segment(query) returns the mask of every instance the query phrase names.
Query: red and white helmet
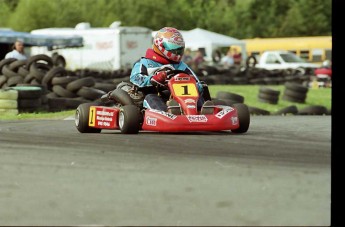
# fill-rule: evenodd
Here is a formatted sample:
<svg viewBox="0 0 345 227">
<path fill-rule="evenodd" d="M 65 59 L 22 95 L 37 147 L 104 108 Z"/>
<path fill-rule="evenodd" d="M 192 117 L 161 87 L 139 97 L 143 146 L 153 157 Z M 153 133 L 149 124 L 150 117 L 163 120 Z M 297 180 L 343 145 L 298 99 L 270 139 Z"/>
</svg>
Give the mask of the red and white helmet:
<svg viewBox="0 0 345 227">
<path fill-rule="evenodd" d="M 169 60 L 175 62 L 180 62 L 184 53 L 185 45 L 185 43 L 181 33 L 175 28 L 171 27 L 165 27 L 161 29 L 156 33 L 156 34 L 153 41 L 153 49 L 156 53 L 161 55 L 168 59 Z"/>
</svg>

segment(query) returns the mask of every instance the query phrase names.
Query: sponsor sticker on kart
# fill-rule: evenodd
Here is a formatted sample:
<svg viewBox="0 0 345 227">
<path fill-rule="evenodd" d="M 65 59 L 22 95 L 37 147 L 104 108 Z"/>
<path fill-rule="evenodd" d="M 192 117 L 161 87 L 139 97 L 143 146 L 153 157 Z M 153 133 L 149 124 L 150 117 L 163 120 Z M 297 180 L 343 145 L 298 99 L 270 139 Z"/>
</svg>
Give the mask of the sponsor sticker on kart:
<svg viewBox="0 0 345 227">
<path fill-rule="evenodd" d="M 225 107 L 225 108 L 216 114 L 215 116 L 220 119 L 224 117 L 225 115 L 229 113 L 233 110 L 235 110 L 231 107 Z"/>
<path fill-rule="evenodd" d="M 157 113 L 162 115 L 172 120 L 174 120 L 177 116 L 173 114 L 163 111 L 154 109 L 150 109 L 149 111 Z"/>
<path fill-rule="evenodd" d="M 152 126 L 156 126 L 157 124 L 157 118 L 153 118 L 148 116 L 147 118 L 146 116 L 146 124 Z"/>
<path fill-rule="evenodd" d="M 234 117 L 231 117 L 232 124 L 234 125 L 238 124 L 238 117 L 232 116 Z"/>
<path fill-rule="evenodd" d="M 115 116 L 114 118 L 115 110 L 113 109 L 106 108 L 100 107 L 91 107 L 89 111 L 89 126 L 91 126 L 103 128 L 114 128 L 115 126 Z"/>
<path fill-rule="evenodd" d="M 189 99 L 185 99 L 184 101 L 186 104 L 193 103 L 195 104 L 197 102 L 193 99 L 187 98 Z"/>
<path fill-rule="evenodd" d="M 207 122 L 208 119 L 207 118 L 205 115 L 186 115 L 187 118 L 189 122 Z"/>
<path fill-rule="evenodd" d="M 177 81 L 190 81 L 190 77 L 174 77 L 174 80 Z"/>
</svg>

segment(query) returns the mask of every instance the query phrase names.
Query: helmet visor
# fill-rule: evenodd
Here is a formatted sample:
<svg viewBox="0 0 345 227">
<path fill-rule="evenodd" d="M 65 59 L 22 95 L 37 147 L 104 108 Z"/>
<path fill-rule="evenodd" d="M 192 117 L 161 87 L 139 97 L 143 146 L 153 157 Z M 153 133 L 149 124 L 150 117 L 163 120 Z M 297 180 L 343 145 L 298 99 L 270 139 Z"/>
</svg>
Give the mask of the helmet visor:
<svg viewBox="0 0 345 227">
<path fill-rule="evenodd" d="M 163 43 L 164 48 L 168 51 L 176 55 L 183 55 L 184 51 L 184 47 L 182 46 L 170 43 Z"/>
</svg>

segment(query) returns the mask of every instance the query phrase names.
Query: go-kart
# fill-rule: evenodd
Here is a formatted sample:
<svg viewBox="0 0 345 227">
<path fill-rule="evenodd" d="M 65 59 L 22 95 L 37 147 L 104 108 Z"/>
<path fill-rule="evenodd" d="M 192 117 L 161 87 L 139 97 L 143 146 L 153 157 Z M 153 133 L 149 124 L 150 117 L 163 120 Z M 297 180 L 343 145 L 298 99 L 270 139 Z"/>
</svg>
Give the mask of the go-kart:
<svg viewBox="0 0 345 227">
<path fill-rule="evenodd" d="M 137 103 L 135 98 L 140 92 L 136 86 L 129 89 L 123 89 L 118 86 L 115 90 L 101 97 L 102 104 L 85 103 L 78 106 L 75 115 L 75 125 L 78 131 L 82 133 L 98 133 L 102 130 L 119 130 L 125 134 L 135 134 L 141 131 L 175 132 L 206 131 L 219 131 L 230 130 L 234 133 L 243 133 L 247 132 L 250 122 L 250 116 L 248 108 L 245 104 L 239 103 L 231 106 L 221 105 L 216 105 L 210 100 L 206 100 L 200 109 L 197 105 L 200 95 L 197 88 L 196 79 L 192 76 L 180 70 L 170 70 L 168 74 L 168 78 L 165 85 L 169 93 L 167 104 L 167 111 L 143 108 L 142 102 Z M 109 100 L 114 103 L 109 106 Z"/>
</svg>

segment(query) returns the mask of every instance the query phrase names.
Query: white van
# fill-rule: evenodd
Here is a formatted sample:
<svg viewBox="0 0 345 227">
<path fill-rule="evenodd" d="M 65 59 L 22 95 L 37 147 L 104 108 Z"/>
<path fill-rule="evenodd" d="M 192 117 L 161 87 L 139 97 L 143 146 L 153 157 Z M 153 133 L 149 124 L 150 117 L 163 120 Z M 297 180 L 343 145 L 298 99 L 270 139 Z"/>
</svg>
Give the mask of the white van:
<svg viewBox="0 0 345 227">
<path fill-rule="evenodd" d="M 126 69 L 131 68 L 136 61 L 145 55 L 147 48 L 152 47 L 152 30 L 144 27 L 131 27 L 119 26 L 121 22 L 115 22 L 108 28 L 91 28 L 90 24 L 86 22 L 76 24 L 76 28 L 49 28 L 34 30 L 30 32 L 33 34 L 56 35 L 76 35 L 82 37 L 84 46 L 77 48 L 69 48 L 53 50 L 50 50 L 46 47 L 31 47 L 31 55 L 44 54 L 51 56 L 55 53 L 63 56 L 66 61 L 66 68 L 71 70 L 82 69 L 86 69 L 110 71 L 121 69 Z"/>
</svg>

